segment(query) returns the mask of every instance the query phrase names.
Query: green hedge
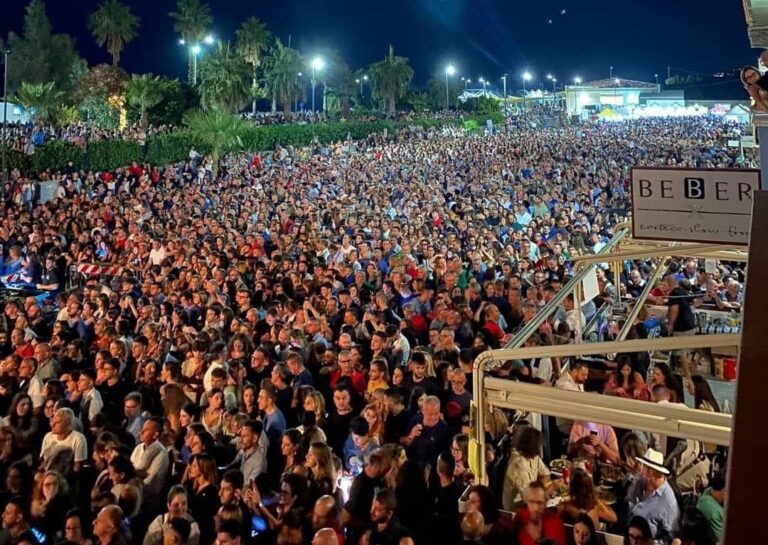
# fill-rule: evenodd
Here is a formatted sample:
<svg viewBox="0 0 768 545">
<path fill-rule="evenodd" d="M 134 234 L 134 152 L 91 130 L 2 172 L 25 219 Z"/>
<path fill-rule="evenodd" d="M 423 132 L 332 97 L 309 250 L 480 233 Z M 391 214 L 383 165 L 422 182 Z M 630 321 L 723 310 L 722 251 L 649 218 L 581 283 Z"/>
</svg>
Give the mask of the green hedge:
<svg viewBox="0 0 768 545">
<path fill-rule="evenodd" d="M 85 161 L 85 167 L 90 170 L 98 171 L 109 170 L 121 166 L 128 165 L 135 161 L 139 163 L 144 162 L 144 153 L 141 146 L 137 142 L 125 140 L 101 140 L 92 142 L 88 146 Z"/>
<path fill-rule="evenodd" d="M 188 131 L 180 131 L 148 138 L 145 150 L 137 142 L 120 140 L 100 140 L 89 143 L 86 151 L 68 142 L 52 141 L 36 149 L 32 157 L 13 151 L 9 152 L 9 163 L 12 168 L 18 168 L 25 174 L 38 173 L 46 169 L 56 170 L 62 168 L 71 160 L 76 168 L 99 171 L 108 170 L 127 165 L 134 161 L 156 165 L 164 165 L 186 160 L 192 145 L 203 154 L 208 150 L 198 144 Z M 248 128 L 242 138 L 244 150 L 249 152 L 273 150 L 277 144 L 283 145 L 304 146 L 309 144 L 316 138 L 324 144 L 346 139 L 348 136 L 356 140 L 362 139 L 374 133 L 381 133 L 386 128 L 391 135 L 398 129 L 414 125 L 429 128 L 459 122 L 427 119 L 410 121 L 377 120 L 372 122 L 354 121 L 318 124 L 254 126 Z"/>
</svg>

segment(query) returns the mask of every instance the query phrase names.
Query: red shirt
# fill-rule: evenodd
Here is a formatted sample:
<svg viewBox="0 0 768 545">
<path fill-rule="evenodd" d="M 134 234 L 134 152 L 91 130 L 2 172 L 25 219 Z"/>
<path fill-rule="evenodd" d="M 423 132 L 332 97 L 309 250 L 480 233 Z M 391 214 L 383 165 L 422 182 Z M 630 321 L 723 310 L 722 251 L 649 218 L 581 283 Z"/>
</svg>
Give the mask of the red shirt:
<svg viewBox="0 0 768 545">
<path fill-rule="evenodd" d="M 542 537 L 552 540 L 555 545 L 567 545 L 567 534 L 566 529 L 562 521 L 557 514 L 546 510 L 543 516 Z M 517 541 L 518 545 L 536 545 L 537 543 L 530 535 L 526 529 L 531 519 L 530 513 L 527 507 L 517 513 L 513 525 L 513 535 L 517 537 Z"/>
<path fill-rule="evenodd" d="M 358 371 L 353 371 L 349 377 L 351 381 L 353 389 L 360 394 L 365 394 L 367 387 L 364 376 Z M 331 373 L 330 382 L 331 389 L 334 389 L 338 381 L 342 376 L 340 370 L 336 369 Z"/>
</svg>

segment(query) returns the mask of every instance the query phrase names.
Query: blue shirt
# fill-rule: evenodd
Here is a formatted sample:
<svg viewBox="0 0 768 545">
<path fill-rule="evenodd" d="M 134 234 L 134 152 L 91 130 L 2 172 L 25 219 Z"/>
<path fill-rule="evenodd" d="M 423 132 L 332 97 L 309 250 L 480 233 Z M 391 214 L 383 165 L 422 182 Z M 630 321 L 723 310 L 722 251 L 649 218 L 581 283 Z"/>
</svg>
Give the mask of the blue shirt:
<svg viewBox="0 0 768 545">
<path fill-rule="evenodd" d="M 282 412 L 277 408 L 271 415 L 265 414 L 263 420 L 263 429 L 271 444 L 277 445 L 283 432 L 286 430 L 286 422 Z"/>
<path fill-rule="evenodd" d="M 640 516 L 648 521 L 653 538 L 662 543 L 669 545 L 677 534 L 680 514 L 679 505 L 672 489 L 667 481 L 660 487 L 646 497 L 644 492 L 645 482 L 644 477 L 640 477 L 633 484 L 628 493 L 627 497 L 630 507 L 630 516 Z"/>
</svg>

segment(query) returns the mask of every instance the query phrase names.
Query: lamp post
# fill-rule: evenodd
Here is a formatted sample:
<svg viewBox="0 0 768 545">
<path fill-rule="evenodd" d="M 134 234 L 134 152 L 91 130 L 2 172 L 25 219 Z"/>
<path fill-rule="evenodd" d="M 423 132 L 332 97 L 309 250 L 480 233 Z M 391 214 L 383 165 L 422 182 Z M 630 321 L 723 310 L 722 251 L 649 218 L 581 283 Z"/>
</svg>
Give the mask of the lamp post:
<svg viewBox="0 0 768 545">
<path fill-rule="evenodd" d="M 507 74 L 505 73 L 501 78 L 503 85 L 504 106 L 504 110 L 506 114 L 507 102 Z"/>
<path fill-rule="evenodd" d="M 368 81 L 368 75 L 364 75 L 360 78 L 356 78 L 356 83 L 360 85 L 360 93 L 361 97 L 364 96 L 364 83 Z"/>
<path fill-rule="evenodd" d="M 197 81 L 197 65 L 198 57 L 202 50 L 202 44 L 211 45 L 215 42 L 215 38 L 211 35 L 206 35 L 202 41 L 192 44 L 189 51 L 192 55 L 192 70 L 191 79 L 193 86 Z M 185 45 L 188 43 L 183 39 L 179 39 L 179 45 Z"/>
<path fill-rule="evenodd" d="M 614 67 L 612 66 L 610 66 L 610 72 L 609 79 L 613 79 L 613 71 Z"/>
<path fill-rule="evenodd" d="M 531 80 L 533 76 L 529 73 L 531 72 L 525 71 L 522 76 L 523 84 L 523 109 L 526 110 L 526 82 Z"/>
<path fill-rule="evenodd" d="M 581 85 L 582 81 L 582 79 L 578 76 L 574 78 L 574 84 L 578 86 Z"/>
<path fill-rule="evenodd" d="M 295 99 L 294 104 L 294 111 L 298 113 L 298 91 L 296 91 Z M 302 76 L 302 72 L 298 72 L 295 81 L 294 85 L 297 89 L 298 87 L 298 81 Z"/>
<path fill-rule="evenodd" d="M 483 96 L 484 98 L 487 97 L 486 92 L 486 80 L 482 77 L 480 77 L 478 81 L 483 85 Z"/>
<path fill-rule="evenodd" d="M 316 57 L 311 61 L 312 75 L 311 83 L 312 93 L 312 110 L 314 114 L 316 112 L 315 105 L 315 99 L 316 77 L 316 72 L 321 70 L 324 66 L 324 61 L 320 57 Z"/>
<path fill-rule="evenodd" d="M 659 73 L 655 73 L 654 76 L 655 78 L 655 82 L 657 86 L 659 85 L 658 74 Z"/>
<path fill-rule="evenodd" d="M 7 139 L 7 88 L 8 60 L 10 52 L 7 48 L 4 52 L 3 92 L 3 131 L 2 154 L 2 171 L 0 174 L 0 199 L 4 198 L 4 184 L 7 179 L 7 148 L 8 144 Z"/>
<path fill-rule="evenodd" d="M 446 103 L 446 111 L 450 109 L 449 96 L 449 84 L 448 79 L 450 75 L 451 77 L 455 74 L 456 70 L 453 65 L 450 64 L 445 67 L 445 81 Z"/>
</svg>

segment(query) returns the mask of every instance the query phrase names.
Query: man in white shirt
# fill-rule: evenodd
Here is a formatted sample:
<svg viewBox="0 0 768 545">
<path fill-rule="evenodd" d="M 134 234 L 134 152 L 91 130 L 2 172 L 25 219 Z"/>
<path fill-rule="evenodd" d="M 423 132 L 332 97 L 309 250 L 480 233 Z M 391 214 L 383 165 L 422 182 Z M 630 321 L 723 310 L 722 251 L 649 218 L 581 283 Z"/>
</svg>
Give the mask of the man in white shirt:
<svg viewBox="0 0 768 545">
<path fill-rule="evenodd" d="M 163 429 L 163 421 L 157 417 L 152 417 L 145 422 L 140 433 L 141 442 L 134 448 L 130 459 L 137 471 L 138 475 L 142 477 L 144 486 L 143 493 L 143 504 L 149 512 L 161 509 L 164 499 L 164 489 L 169 467 L 169 458 L 167 449 L 158 441 Z"/>
<path fill-rule="evenodd" d="M 40 453 L 41 467 L 45 469 L 56 469 L 66 475 L 79 471 L 88 454 L 87 447 L 87 442 L 83 434 L 72 429 L 75 417 L 73 411 L 68 408 L 61 408 L 56 411 L 51 422 L 51 431 L 44 436 Z"/>
<path fill-rule="evenodd" d="M 562 374 L 556 383 L 556 388 L 573 391 L 583 392 L 585 383 L 588 377 L 589 369 L 586 363 L 580 360 L 576 360 L 570 363 L 568 371 Z M 570 432 L 574 421 L 558 418 L 556 420 L 558 429 L 564 434 L 570 436 Z"/>
</svg>

